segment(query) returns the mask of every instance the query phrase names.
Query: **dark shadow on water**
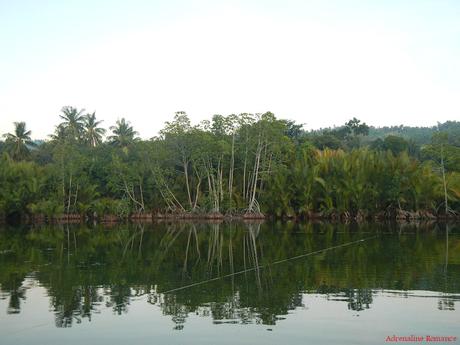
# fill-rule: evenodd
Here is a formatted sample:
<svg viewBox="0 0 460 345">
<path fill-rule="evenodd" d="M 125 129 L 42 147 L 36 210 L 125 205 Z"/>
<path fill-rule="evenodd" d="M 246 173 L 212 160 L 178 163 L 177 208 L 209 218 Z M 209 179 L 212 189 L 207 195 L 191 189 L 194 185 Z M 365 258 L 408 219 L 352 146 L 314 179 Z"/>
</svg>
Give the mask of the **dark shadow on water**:
<svg viewBox="0 0 460 345">
<path fill-rule="evenodd" d="M 120 316 L 129 313 L 131 303 L 149 303 L 171 317 L 177 330 L 183 329 L 190 314 L 212 318 L 215 324 L 240 324 L 257 323 L 275 325 L 294 309 L 303 307 L 303 294 L 314 294 L 341 305 L 348 310 L 364 312 L 372 307 L 375 294 L 383 290 L 410 298 L 413 291 L 430 291 L 438 295 L 438 310 L 453 311 L 460 297 L 460 239 L 458 226 L 441 224 L 392 225 L 380 224 L 349 224 L 276 222 L 230 223 L 165 222 L 157 224 L 145 224 L 117 225 L 109 228 L 65 225 L 27 227 L 11 226 L 0 230 L 0 298 L 8 300 L 7 314 L 20 313 L 29 288 L 38 285 L 46 289 L 51 308 L 43 313 L 54 312 L 56 327 L 70 327 L 107 309 Z M 301 256 L 307 253 L 315 253 L 309 256 Z"/>
</svg>

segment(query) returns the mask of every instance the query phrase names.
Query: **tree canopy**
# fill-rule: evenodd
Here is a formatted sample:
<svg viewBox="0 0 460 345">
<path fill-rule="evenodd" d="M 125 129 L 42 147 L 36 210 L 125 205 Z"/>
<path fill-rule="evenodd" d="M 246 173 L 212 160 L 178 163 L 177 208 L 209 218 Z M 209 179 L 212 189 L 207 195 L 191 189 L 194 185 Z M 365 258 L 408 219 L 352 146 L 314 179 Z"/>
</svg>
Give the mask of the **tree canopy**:
<svg viewBox="0 0 460 345">
<path fill-rule="evenodd" d="M 432 128 L 432 139 L 421 145 L 417 138 L 398 135 L 394 130 L 376 138 L 374 128 L 354 118 L 337 128 L 318 131 L 307 131 L 293 121 L 279 119 L 272 113 L 215 115 L 209 120 L 193 125 L 185 111 L 177 112 L 154 139 L 142 140 L 130 122 L 123 117 L 110 127 L 110 134 L 105 138 L 105 130 L 94 113 L 68 106 L 63 108 L 59 117 L 62 121 L 48 140 L 35 143 L 24 122 L 15 122 L 15 131 L 4 135 L 6 141 L 0 143 L 2 162 L 0 169 L 0 217 L 13 214 L 54 216 L 64 214 L 76 214 L 99 217 L 105 215 L 124 217 L 143 214 L 182 215 L 217 217 L 224 215 L 291 217 L 325 217 L 355 219 L 374 217 L 427 217 L 456 215 L 460 210 L 460 142 L 450 134 L 457 132 L 458 123 L 451 122 Z M 399 133 L 411 132 L 408 128 L 398 128 Z"/>
</svg>

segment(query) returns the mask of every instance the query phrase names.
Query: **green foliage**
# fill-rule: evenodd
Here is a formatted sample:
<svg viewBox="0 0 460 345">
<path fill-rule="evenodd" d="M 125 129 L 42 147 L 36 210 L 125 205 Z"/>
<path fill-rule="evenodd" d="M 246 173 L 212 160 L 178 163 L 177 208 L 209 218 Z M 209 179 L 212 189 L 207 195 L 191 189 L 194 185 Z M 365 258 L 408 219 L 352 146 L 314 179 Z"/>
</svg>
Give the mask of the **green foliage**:
<svg viewBox="0 0 460 345">
<path fill-rule="evenodd" d="M 442 155 L 443 162 L 447 171 L 460 171 L 460 147 L 451 143 L 453 142 L 447 132 L 438 132 L 433 135 L 430 144 L 424 145 L 421 149 L 421 153 L 422 159 L 427 160 L 431 160 L 440 164 L 441 160 L 441 153 Z"/>
<path fill-rule="evenodd" d="M 30 212 L 34 214 L 41 214 L 46 216 L 50 218 L 60 215 L 64 213 L 64 208 L 62 204 L 53 199 L 51 200 L 40 200 L 35 203 L 31 203 L 28 208 L 29 208 Z"/>
<path fill-rule="evenodd" d="M 98 145 L 102 143 L 102 137 L 106 131 L 104 128 L 98 127 L 103 121 L 97 121 L 96 118 L 95 111 L 91 114 L 87 114 L 84 118 L 84 138 L 86 143 L 92 147 L 96 147 Z"/>
<path fill-rule="evenodd" d="M 386 150 L 390 150 L 394 155 L 398 155 L 404 151 L 408 150 L 409 145 L 407 141 L 404 139 L 400 137 L 392 135 L 388 135 L 384 140 L 384 147 Z"/>
<path fill-rule="evenodd" d="M 85 119 L 83 113 L 85 110 L 83 109 L 79 110 L 76 108 L 70 106 L 66 106 L 62 108 L 60 118 L 63 122 L 59 125 L 57 131 L 60 132 L 56 135 L 63 135 L 66 139 L 74 141 L 79 141 L 83 139 L 84 127 L 84 121 Z"/>
<path fill-rule="evenodd" d="M 95 199 L 91 206 L 91 210 L 95 212 L 97 216 L 110 215 L 116 215 L 123 218 L 129 215 L 130 209 L 129 203 L 126 202 L 126 200 L 119 200 L 108 198 Z"/>
<path fill-rule="evenodd" d="M 7 151 L 14 160 L 21 160 L 29 157 L 30 153 L 29 151 L 29 147 L 33 147 L 37 145 L 30 139 L 31 131 L 26 129 L 26 125 L 25 122 L 15 122 L 14 124 L 15 128 L 14 133 L 8 133 L 4 135 L 6 139 L 4 144 Z"/>
<path fill-rule="evenodd" d="M 83 110 L 64 106 L 55 134 L 29 152 L 32 141 L 24 123 L 16 123 L 15 133 L 6 135 L 0 169 L 0 216 L 32 212 L 50 216 L 64 214 L 108 215 L 113 214 L 124 217 L 134 213 L 168 213 L 221 214 L 264 213 L 278 217 L 311 216 L 316 214 L 326 216 L 370 216 L 382 213 L 389 215 L 401 210 L 437 214 L 443 205 L 449 204 L 449 208 L 456 212 L 460 211 L 459 193 L 460 149 L 457 138 L 450 135 L 459 129 L 456 122 L 438 125 L 446 131 L 435 135 L 430 142 L 420 147 L 416 139 L 405 136 L 407 129 L 397 127 L 398 131 L 381 131 L 386 135 L 376 138 L 374 129 L 354 118 L 338 129 L 307 133 L 302 130 L 302 126 L 286 120 L 279 120 L 270 112 L 262 114 L 214 115 L 212 120 L 193 125 L 185 112 L 177 112 L 172 121 L 166 123 L 159 137 L 141 141 L 130 123 L 123 118 L 111 127 L 112 135 L 103 141 L 104 131 L 94 113 L 85 115 Z M 369 145 L 368 134 L 373 138 Z M 18 161 L 27 158 L 31 161 Z"/>
<path fill-rule="evenodd" d="M 447 121 L 444 123 L 440 123 L 436 126 L 430 127 L 412 127 L 400 125 L 401 126 L 383 127 L 379 128 L 373 127 L 369 127 L 369 137 L 368 135 L 369 142 L 379 138 L 383 140 L 387 135 L 392 135 L 401 137 L 408 141 L 412 141 L 417 145 L 423 145 L 430 144 L 434 133 L 441 131 L 448 134 L 449 140 L 449 144 L 457 146 L 460 146 L 460 122 L 456 121 Z"/>
<path fill-rule="evenodd" d="M 345 128 L 349 129 L 348 130 L 348 133 L 352 134 L 355 136 L 362 135 L 364 136 L 369 134 L 369 126 L 365 123 L 360 123 L 362 122 L 358 119 L 354 117 L 354 118 L 350 120 L 345 124 Z"/>
<path fill-rule="evenodd" d="M 398 155 L 394 155 L 389 151 L 374 151 L 367 149 L 356 149 L 348 152 L 328 149 L 312 152 L 308 147 L 298 153 L 297 157 L 271 177 L 269 184 L 271 190 L 267 192 L 268 200 L 264 204 L 268 213 L 280 216 L 294 212 L 300 215 L 310 212 L 320 212 L 324 215 L 339 214 L 346 214 L 355 215 L 359 212 L 366 214 L 375 214 L 381 211 L 388 212 L 392 210 L 402 209 L 412 211 L 425 210 L 436 213 L 442 201 L 442 180 L 440 174 L 435 171 L 432 162 L 422 163 L 412 158 L 404 151 Z M 458 203 L 457 183 L 457 175 L 451 175 L 451 187 L 449 191 L 449 199 Z"/>
<path fill-rule="evenodd" d="M 125 153 L 127 147 L 135 141 L 137 140 L 136 135 L 138 134 L 133 128 L 128 121 L 123 118 L 121 120 L 117 120 L 116 125 L 110 127 L 111 131 L 112 131 L 112 135 L 108 137 L 108 140 L 115 146 L 123 148 Z"/>
<path fill-rule="evenodd" d="M 28 212 L 28 206 L 39 199 L 44 176 L 42 169 L 32 162 L 14 162 L 8 155 L 4 154 L 0 159 L 0 215 L 22 214 Z"/>
<path fill-rule="evenodd" d="M 327 132 L 320 135 L 314 136 L 313 141 L 313 142 L 317 148 L 322 149 L 327 149 L 325 148 L 333 149 L 337 149 L 341 148 L 342 144 L 341 140 L 335 135 Z"/>
</svg>

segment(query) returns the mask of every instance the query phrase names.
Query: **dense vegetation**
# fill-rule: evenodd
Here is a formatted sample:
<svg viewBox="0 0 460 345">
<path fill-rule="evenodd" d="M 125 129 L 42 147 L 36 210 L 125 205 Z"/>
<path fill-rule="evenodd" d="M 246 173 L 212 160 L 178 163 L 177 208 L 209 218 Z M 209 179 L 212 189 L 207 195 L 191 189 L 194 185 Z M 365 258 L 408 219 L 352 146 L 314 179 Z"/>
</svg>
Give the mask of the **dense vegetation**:
<svg viewBox="0 0 460 345">
<path fill-rule="evenodd" d="M 272 113 L 213 116 L 212 120 L 192 125 L 185 112 L 177 112 L 172 122 L 167 122 L 158 137 L 142 141 L 129 122 L 124 119 L 117 121 L 104 140 L 106 132 L 94 113 L 90 114 L 72 107 L 64 107 L 60 116 L 62 122 L 47 141 L 33 141 L 25 123 L 15 123 L 15 131 L 4 135 L 5 141 L 0 143 L 0 218 L 39 215 L 50 217 L 81 214 L 87 217 L 160 215 L 220 217 L 224 215 L 258 217 L 263 214 L 278 217 L 325 217 L 355 219 L 370 217 L 430 218 L 436 216 L 454 216 L 460 209 L 460 122 L 447 122 L 435 128 L 419 128 L 397 127 L 377 129 L 369 127 L 355 118 L 338 128 L 307 132 L 292 121 L 277 119 Z"/>
</svg>

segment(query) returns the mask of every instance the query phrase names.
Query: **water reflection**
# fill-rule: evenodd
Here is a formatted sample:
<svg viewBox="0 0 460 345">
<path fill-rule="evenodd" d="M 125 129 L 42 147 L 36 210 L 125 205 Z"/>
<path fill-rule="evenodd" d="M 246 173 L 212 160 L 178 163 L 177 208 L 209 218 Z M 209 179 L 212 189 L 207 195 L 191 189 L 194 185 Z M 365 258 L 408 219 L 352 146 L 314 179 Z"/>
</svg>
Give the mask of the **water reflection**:
<svg viewBox="0 0 460 345">
<path fill-rule="evenodd" d="M 246 224 L 228 223 L 217 224 L 164 223 L 152 225 L 121 225 L 110 228 L 92 227 L 48 226 L 28 229 L 13 228 L 0 230 L 0 298 L 8 300 L 7 314 L 21 313 L 21 303 L 27 298 L 28 290 L 38 285 L 46 289 L 57 327 L 70 327 L 92 317 L 108 308 L 118 315 L 129 313 L 130 304 L 136 301 L 153 304 L 174 321 L 176 330 L 182 329 L 190 315 L 209 317 L 216 323 L 258 323 L 274 325 L 292 310 L 303 307 L 303 293 L 317 294 L 332 302 L 342 303 L 344 308 L 359 312 L 371 308 L 375 294 L 382 291 L 406 297 L 415 290 L 432 291 L 438 297 L 438 310 L 453 311 L 459 298 L 460 286 L 460 239 L 455 228 L 451 226 L 449 238 L 440 226 L 410 226 L 402 229 L 382 225 L 304 224 L 259 223 Z M 311 252 L 316 254 L 284 261 Z M 332 246 L 333 250 L 321 251 Z"/>
</svg>

